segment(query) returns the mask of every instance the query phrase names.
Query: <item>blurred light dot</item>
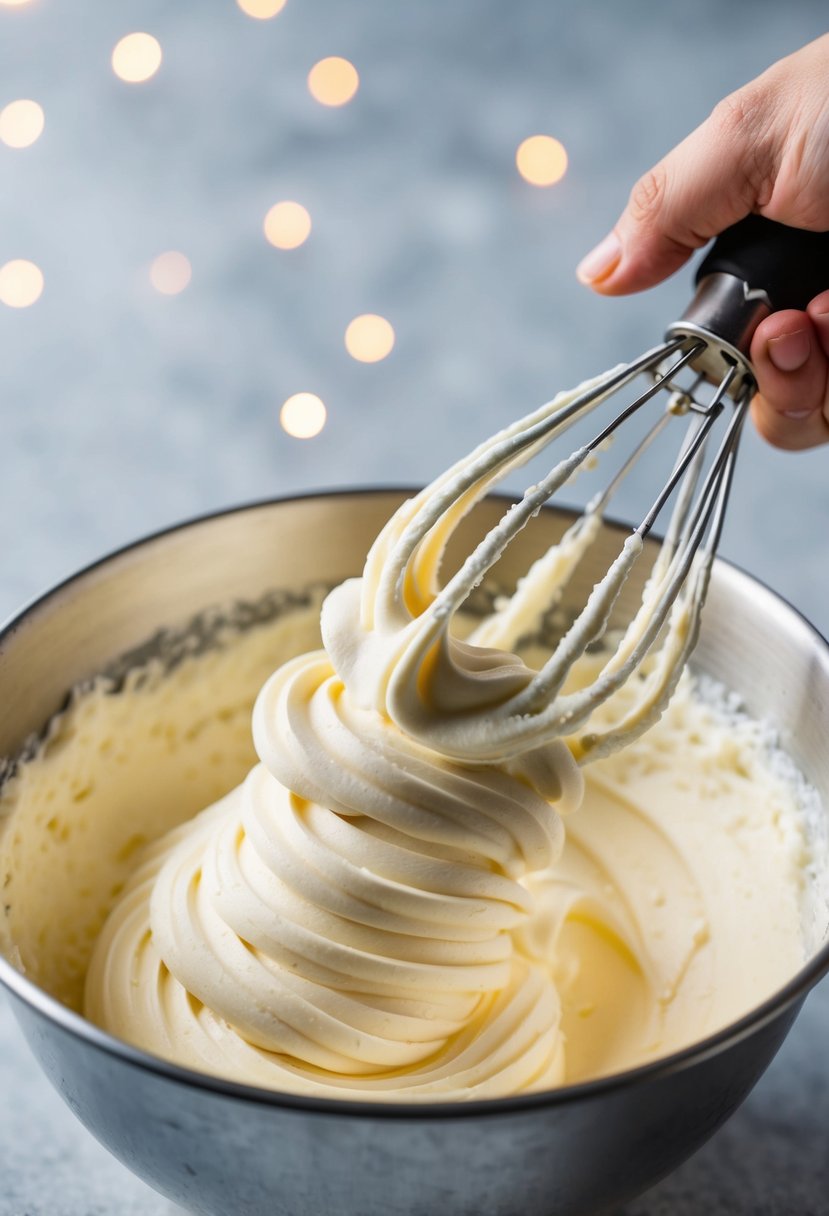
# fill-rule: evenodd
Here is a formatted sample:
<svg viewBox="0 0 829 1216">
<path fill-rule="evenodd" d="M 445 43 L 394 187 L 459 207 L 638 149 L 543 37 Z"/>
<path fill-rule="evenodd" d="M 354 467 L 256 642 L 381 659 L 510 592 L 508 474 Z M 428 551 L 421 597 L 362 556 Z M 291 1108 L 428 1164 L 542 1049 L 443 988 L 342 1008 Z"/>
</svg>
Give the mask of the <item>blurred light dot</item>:
<svg viewBox="0 0 829 1216">
<path fill-rule="evenodd" d="M 308 392 L 300 392 L 288 398 L 284 403 L 280 412 L 280 422 L 286 433 L 296 438 L 311 438 L 320 433 L 326 423 L 326 407 L 318 396 Z"/>
<path fill-rule="evenodd" d="M 33 263 L 27 260 L 18 259 L 9 262 L 0 268 L 0 300 L 9 307 L 24 308 L 34 304 L 43 292 L 44 280 L 41 270 Z"/>
<path fill-rule="evenodd" d="M 355 360 L 370 363 L 382 360 L 391 352 L 395 339 L 394 329 L 388 320 L 381 316 L 373 314 L 364 314 L 352 319 L 345 332 L 345 345 L 348 352 Z"/>
<path fill-rule="evenodd" d="M 174 295 L 180 293 L 188 286 L 192 274 L 191 263 L 185 255 L 177 251 L 168 251 L 157 256 L 152 263 L 150 269 L 150 279 L 153 286 L 161 293 L 167 295 Z"/>
<path fill-rule="evenodd" d="M 523 140 L 516 153 L 516 162 L 519 173 L 528 182 L 537 186 L 549 186 L 558 182 L 565 174 L 568 162 L 566 150 L 559 140 L 545 135 L 536 135 Z"/>
<path fill-rule="evenodd" d="M 310 216 L 306 208 L 297 202 L 286 200 L 272 206 L 265 217 L 264 230 L 267 240 L 278 249 L 293 249 L 303 244 L 310 233 L 312 225 Z"/>
<path fill-rule="evenodd" d="M 11 148 L 26 148 L 37 140 L 44 128 L 44 114 L 40 104 L 31 100 L 17 100 L 6 105 L 0 112 L 0 140 Z"/>
<path fill-rule="evenodd" d="M 351 100 L 357 91 L 359 84 L 359 76 L 353 64 L 341 57 L 330 57 L 317 62 L 308 74 L 308 88 L 314 99 L 326 106 L 342 106 Z"/>
<path fill-rule="evenodd" d="M 21 6 L 26 3 L 28 3 L 28 0 L 0 0 L 0 4 L 9 7 L 16 7 Z"/>
<path fill-rule="evenodd" d="M 127 35 L 116 44 L 112 54 L 112 66 L 115 73 L 122 80 L 129 83 L 138 83 L 146 81 L 156 73 L 161 63 L 162 57 L 161 47 L 157 39 L 146 33 L 137 32 Z"/>
<path fill-rule="evenodd" d="M 238 7 L 249 16 L 257 19 L 264 20 L 274 17 L 284 8 L 286 0 L 237 0 Z"/>
</svg>

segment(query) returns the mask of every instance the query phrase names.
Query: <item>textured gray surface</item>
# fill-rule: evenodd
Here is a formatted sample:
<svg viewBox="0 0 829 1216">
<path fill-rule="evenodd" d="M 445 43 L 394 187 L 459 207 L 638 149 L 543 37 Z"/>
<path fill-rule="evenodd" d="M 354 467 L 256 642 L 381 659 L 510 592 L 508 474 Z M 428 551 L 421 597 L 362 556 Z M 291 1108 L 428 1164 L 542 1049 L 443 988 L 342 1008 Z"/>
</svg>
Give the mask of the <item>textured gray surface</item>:
<svg viewBox="0 0 829 1216">
<path fill-rule="evenodd" d="M 32 96 L 46 109 L 46 133 L 27 151 L 0 150 L 0 262 L 26 256 L 42 267 L 47 287 L 37 306 L 18 312 L 0 306 L 3 561 L 0 614 L 108 549 L 180 518 L 250 498 L 332 485 L 423 481 L 492 429 L 551 393 L 649 345 L 688 297 L 688 275 L 628 302 L 595 300 L 572 279 L 575 261 L 612 222 L 634 177 L 707 114 L 717 98 L 823 29 L 826 3 L 654 5 L 641 0 L 610 4 L 516 0 L 425 0 L 405 5 L 373 0 L 295 0 L 272 22 L 249 21 L 230 0 L 35 2 L 21 9 L 0 8 L 0 102 Z M 742 1111 L 693 1161 L 627 1210 L 628 1216 L 829 1213 L 827 1161 L 829 989 L 825 985 L 808 1004 L 783 1052 Z M 38 1075 L 4 1005 L 0 1009 L 0 1216 L 87 1216 L 171 1211 L 85 1135 Z M 826 632 L 829 482 L 826 451 L 794 457 L 773 452 L 747 435 L 722 550 L 780 591 Z M 570 172 L 556 188 L 538 192 L 517 179 L 512 158 L 519 140 L 540 130 L 559 136 L 570 153 Z M 361 70 L 361 90 L 345 110 L 325 110 L 309 98 L 303 81 L 310 65 L 325 54 L 345 54 Z M 158 78 L 130 88 L 114 80 L 107 60 L 117 38 L 136 28 L 156 33 L 166 56 Z M 393 356 L 377 366 L 356 365 L 342 349 L 345 324 L 363 310 L 390 317 L 398 338 Z M 315 220 L 309 244 L 291 255 L 270 249 L 260 233 L 270 203 L 286 196 L 304 201 Z M 308 443 L 287 438 L 276 423 L 280 403 L 301 388 L 321 393 L 331 413 L 324 433 Z M 179 298 L 157 296 L 146 279 L 149 261 L 169 247 L 182 249 L 193 261 L 193 283 Z M 635 512 L 643 501 L 633 486 L 617 513 Z"/>
</svg>

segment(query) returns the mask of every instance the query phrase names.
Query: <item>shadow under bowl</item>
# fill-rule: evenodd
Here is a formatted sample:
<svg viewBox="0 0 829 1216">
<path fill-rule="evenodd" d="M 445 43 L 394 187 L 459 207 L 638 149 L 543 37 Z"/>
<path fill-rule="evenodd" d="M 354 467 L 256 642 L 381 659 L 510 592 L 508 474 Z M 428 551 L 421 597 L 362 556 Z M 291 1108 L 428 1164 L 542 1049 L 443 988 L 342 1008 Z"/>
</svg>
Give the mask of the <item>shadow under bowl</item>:
<svg viewBox="0 0 829 1216">
<path fill-rule="evenodd" d="M 78 1117 L 115 1156 L 156 1189 L 192 1212 L 239 1216 L 416 1216 L 583 1216 L 616 1205 L 653 1184 L 697 1149 L 739 1105 L 774 1057 L 809 991 L 829 968 L 829 944 L 825 944 L 789 983 L 742 1019 L 688 1049 L 627 1073 L 542 1093 L 486 1101 L 409 1106 L 294 1097 L 212 1078 L 158 1060 L 103 1033 L 0 958 L 0 974 L 26 1038 L 49 1078 Z M 20 613 L 0 636 L 0 756 L 12 757 L 60 709 L 70 688 L 100 672 L 164 627 L 183 624 L 212 606 L 260 599 L 267 591 L 334 583 L 359 572 L 369 544 L 405 494 L 397 489 L 322 494 L 258 504 L 197 520 L 131 545 L 70 579 Z M 720 560 L 714 572 L 694 665 L 740 693 L 750 714 L 774 721 L 786 750 L 829 806 L 829 646 L 790 606 L 746 574 Z M 568 512 L 545 510 L 511 547 L 497 570 L 500 583 L 509 586 L 573 519 Z M 452 543 L 446 565 L 451 570 L 503 507 L 488 499 L 465 521 Z M 574 604 L 582 601 L 619 545 L 612 526 L 601 539 L 569 593 Z M 625 589 L 621 613 L 639 597 L 644 570 Z"/>
</svg>

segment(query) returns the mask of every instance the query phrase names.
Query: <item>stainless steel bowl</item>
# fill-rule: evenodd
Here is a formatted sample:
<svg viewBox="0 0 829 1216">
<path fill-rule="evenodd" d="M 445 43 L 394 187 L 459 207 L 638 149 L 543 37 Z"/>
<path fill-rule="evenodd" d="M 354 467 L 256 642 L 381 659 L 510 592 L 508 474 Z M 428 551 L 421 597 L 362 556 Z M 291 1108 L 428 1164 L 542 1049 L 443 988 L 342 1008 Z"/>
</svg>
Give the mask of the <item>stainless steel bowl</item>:
<svg viewBox="0 0 829 1216">
<path fill-rule="evenodd" d="M 673 1056 L 611 1078 L 524 1097 L 414 1107 L 293 1097 L 213 1079 L 160 1061 L 115 1040 L 59 1003 L 0 958 L 0 973 L 23 1031 L 42 1066 L 69 1106 L 104 1145 L 148 1183 L 192 1212 L 240 1216 L 357 1216 L 462 1216 L 575 1216 L 599 1211 L 648 1187 L 690 1155 L 735 1110 L 776 1054 L 806 995 L 829 968 L 827 943 L 785 987 L 727 1029 Z M 185 524 L 116 553 L 63 584 L 22 612 L 0 635 L 0 756 L 10 756 L 61 707 L 69 687 L 101 670 L 163 626 L 180 625 L 209 606 L 259 597 L 271 588 L 297 588 L 358 573 L 372 538 L 404 495 L 392 490 L 319 495 L 255 505 Z M 742 694 L 751 713 L 774 720 L 791 755 L 829 806 L 829 646 L 780 598 L 736 568 L 717 563 L 695 663 Z M 566 513 L 547 511 L 510 549 L 499 573 L 508 583 L 571 522 Z M 455 562 L 500 508 L 488 501 L 464 524 L 453 548 Z M 571 593 L 581 601 L 611 553 L 611 535 Z"/>
</svg>

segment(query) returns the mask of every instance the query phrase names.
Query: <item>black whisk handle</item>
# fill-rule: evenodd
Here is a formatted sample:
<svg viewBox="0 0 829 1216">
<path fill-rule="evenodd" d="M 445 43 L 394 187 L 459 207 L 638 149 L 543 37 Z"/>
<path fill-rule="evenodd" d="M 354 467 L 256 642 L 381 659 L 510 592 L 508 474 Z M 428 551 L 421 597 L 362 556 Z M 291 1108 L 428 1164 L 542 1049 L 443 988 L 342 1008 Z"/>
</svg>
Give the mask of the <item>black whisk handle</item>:
<svg viewBox="0 0 829 1216">
<path fill-rule="evenodd" d="M 829 288 L 829 232 L 813 232 L 784 225 L 757 215 L 750 215 L 727 229 L 718 236 L 697 270 L 696 282 L 713 273 L 724 273 L 736 276 L 746 283 L 750 291 L 764 291 L 768 297 L 773 312 L 788 308 L 804 309 L 813 298 Z"/>
</svg>

